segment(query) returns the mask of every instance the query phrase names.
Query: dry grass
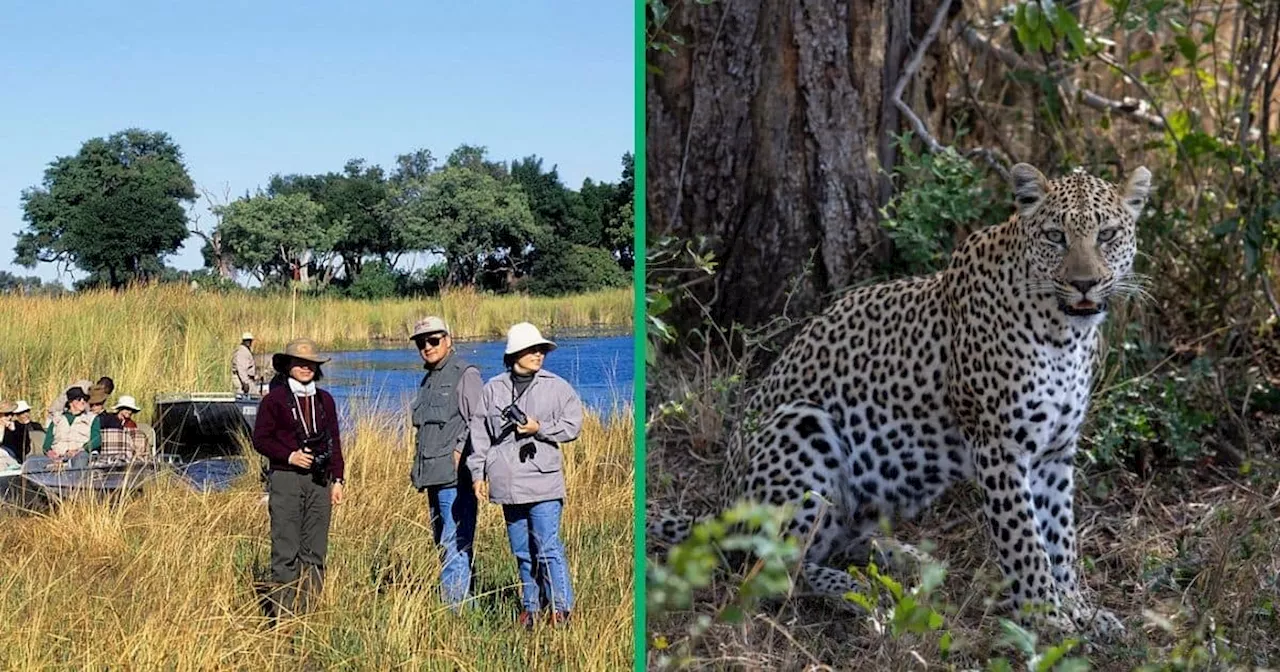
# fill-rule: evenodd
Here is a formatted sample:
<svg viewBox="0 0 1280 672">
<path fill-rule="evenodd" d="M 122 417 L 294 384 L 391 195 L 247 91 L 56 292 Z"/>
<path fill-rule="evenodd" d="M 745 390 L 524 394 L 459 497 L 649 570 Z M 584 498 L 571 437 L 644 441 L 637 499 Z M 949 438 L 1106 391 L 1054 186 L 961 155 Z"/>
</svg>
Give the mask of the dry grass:
<svg viewBox="0 0 1280 672">
<path fill-rule="evenodd" d="M 631 662 L 633 425 L 629 414 L 602 421 L 590 417 L 580 440 L 565 447 L 569 496 L 562 527 L 577 598 L 574 626 L 566 630 L 539 629 L 530 635 L 512 626 L 519 606 L 516 568 L 507 545 L 499 507 L 482 504 L 477 535 L 478 596 L 471 611 L 457 617 L 442 606 L 433 590 L 440 566 L 428 524 L 426 500 L 408 485 L 409 440 L 391 419 L 366 419 L 353 429 L 347 443 L 349 500 L 334 513 L 325 590 L 319 612 L 274 630 L 265 627 L 253 585 L 268 573 L 268 517 L 255 474 L 245 477 L 228 492 L 199 495 L 168 481 L 120 503 L 72 501 L 44 516 L 7 509 L 0 516 L 0 610 L 6 617 L 0 632 L 0 668 L 9 669 L 548 669 L 625 669 Z"/>
</svg>

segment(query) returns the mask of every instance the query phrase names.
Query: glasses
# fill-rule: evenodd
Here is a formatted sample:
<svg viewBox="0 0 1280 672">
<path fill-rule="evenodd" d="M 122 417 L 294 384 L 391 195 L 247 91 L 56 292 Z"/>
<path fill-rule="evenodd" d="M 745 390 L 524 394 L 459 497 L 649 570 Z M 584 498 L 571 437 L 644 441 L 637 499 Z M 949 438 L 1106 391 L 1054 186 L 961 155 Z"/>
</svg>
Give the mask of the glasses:
<svg viewBox="0 0 1280 672">
<path fill-rule="evenodd" d="M 421 337 L 417 339 L 417 344 L 420 350 L 428 346 L 435 347 L 439 346 L 447 336 L 431 336 L 429 337 Z"/>
</svg>

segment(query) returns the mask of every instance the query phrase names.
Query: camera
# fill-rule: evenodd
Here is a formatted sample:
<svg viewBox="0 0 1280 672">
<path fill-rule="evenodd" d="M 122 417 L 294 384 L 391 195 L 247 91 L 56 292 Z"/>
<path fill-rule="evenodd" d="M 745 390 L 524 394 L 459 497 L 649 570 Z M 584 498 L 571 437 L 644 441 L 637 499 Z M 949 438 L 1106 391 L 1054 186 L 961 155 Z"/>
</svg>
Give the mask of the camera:
<svg viewBox="0 0 1280 672">
<path fill-rule="evenodd" d="M 323 431 L 317 434 L 300 437 L 300 447 L 303 452 L 312 456 L 313 460 L 311 470 L 316 473 L 324 473 L 327 469 L 331 456 L 331 440 L 327 431 Z"/>
<path fill-rule="evenodd" d="M 512 424 L 519 426 L 527 424 L 528 418 L 526 414 L 513 403 L 502 409 L 501 415 L 503 419 Z"/>
</svg>

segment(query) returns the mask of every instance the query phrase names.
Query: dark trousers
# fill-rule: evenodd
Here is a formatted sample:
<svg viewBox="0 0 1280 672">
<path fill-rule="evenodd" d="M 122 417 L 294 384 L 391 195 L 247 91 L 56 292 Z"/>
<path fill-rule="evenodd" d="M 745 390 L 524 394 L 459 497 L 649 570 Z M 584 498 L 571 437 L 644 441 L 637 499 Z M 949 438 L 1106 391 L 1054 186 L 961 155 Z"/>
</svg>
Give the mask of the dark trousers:
<svg viewBox="0 0 1280 672">
<path fill-rule="evenodd" d="M 312 475 L 277 469 L 269 473 L 268 482 L 271 546 L 271 578 L 273 585 L 272 605 L 275 618 L 311 611 L 313 598 L 318 595 L 322 587 L 331 515 L 330 490 L 326 481 Z"/>
</svg>

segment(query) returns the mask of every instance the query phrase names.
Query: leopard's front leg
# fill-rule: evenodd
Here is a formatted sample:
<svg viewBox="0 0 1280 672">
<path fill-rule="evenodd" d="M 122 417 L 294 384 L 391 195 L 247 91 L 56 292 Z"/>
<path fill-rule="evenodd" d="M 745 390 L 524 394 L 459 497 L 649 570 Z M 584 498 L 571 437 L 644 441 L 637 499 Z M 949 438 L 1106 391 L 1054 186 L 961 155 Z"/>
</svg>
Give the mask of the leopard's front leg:
<svg viewBox="0 0 1280 672">
<path fill-rule="evenodd" d="M 1051 573 L 1057 585 L 1066 610 L 1078 627 L 1107 637 L 1118 636 L 1124 632 L 1124 625 L 1108 610 L 1094 609 L 1082 595 L 1077 575 L 1078 550 L 1073 510 L 1074 442 L 1061 452 L 1031 463 L 1031 489 L 1037 526 L 1037 536 L 1043 541 L 1049 560 Z"/>
<path fill-rule="evenodd" d="M 1062 595 L 1052 570 L 1048 551 L 1041 535 L 1037 533 L 1037 518 L 1032 485 L 1030 455 L 1014 442 L 975 436 L 973 441 L 975 472 L 984 495 L 984 513 L 997 550 L 1000 567 L 1009 583 L 1013 604 L 1020 617 L 1030 617 L 1032 621 L 1065 632 L 1074 631 L 1074 624 L 1062 610 Z"/>
</svg>

